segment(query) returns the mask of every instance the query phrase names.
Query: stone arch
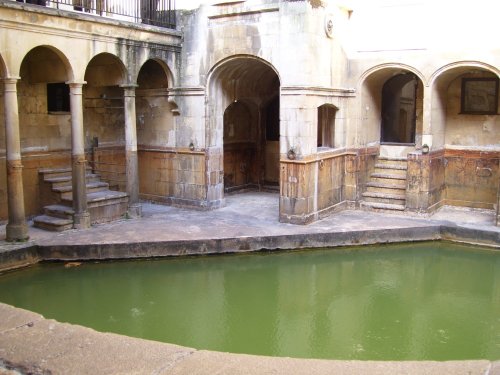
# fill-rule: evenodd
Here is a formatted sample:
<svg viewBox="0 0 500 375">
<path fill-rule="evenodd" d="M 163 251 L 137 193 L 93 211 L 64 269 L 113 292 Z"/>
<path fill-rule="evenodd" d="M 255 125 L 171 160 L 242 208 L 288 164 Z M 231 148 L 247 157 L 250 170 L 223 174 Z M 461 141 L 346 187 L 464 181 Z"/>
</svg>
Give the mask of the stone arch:
<svg viewBox="0 0 500 375">
<path fill-rule="evenodd" d="M 92 58 L 89 62 L 86 69 L 84 78 L 87 84 L 87 85 L 99 87 L 112 86 L 118 86 L 127 84 L 127 70 L 122 60 L 118 57 L 110 53 L 99 53 Z"/>
<path fill-rule="evenodd" d="M 392 74 L 388 72 L 400 71 L 410 72 L 416 75 L 422 82 L 424 86 L 427 86 L 428 82 L 426 78 L 419 70 L 412 66 L 406 64 L 396 63 L 383 63 L 385 64 L 380 64 L 370 68 L 363 72 L 360 77 L 358 81 L 358 87 L 361 87 L 367 78 L 371 76 L 380 72 L 385 73 Z"/>
<path fill-rule="evenodd" d="M 395 137 L 394 144 L 408 146 L 421 144 L 423 129 L 422 115 L 423 107 L 423 92 L 426 81 L 424 76 L 416 68 L 403 64 L 388 63 L 373 67 L 364 72 L 359 81 L 359 91 L 361 95 L 361 106 L 362 130 L 358 135 L 360 144 L 370 145 L 385 143 L 383 128 L 388 119 L 384 119 L 384 113 L 389 113 L 387 107 L 391 100 L 383 98 L 392 90 L 388 90 L 389 86 L 394 86 L 392 91 L 393 103 L 399 104 L 393 107 L 395 128 L 404 116 L 410 122 L 412 136 L 402 138 L 405 142 L 401 142 L 399 137 Z M 409 102 L 413 101 L 411 110 L 401 110 L 403 99 L 402 90 L 408 91 L 404 85 L 411 80 L 415 80 L 416 87 L 414 96 L 407 98 Z M 404 149 L 404 153 L 410 150 Z M 405 134 L 409 133 L 406 128 Z M 401 81 L 396 86 L 397 81 Z M 392 79 L 393 84 L 389 83 Z"/>
<path fill-rule="evenodd" d="M 122 60 L 114 54 L 108 53 L 99 53 L 90 60 L 86 68 L 84 79 L 86 83 L 83 88 L 83 112 L 84 126 L 85 148 L 91 152 L 91 164 L 94 170 L 100 174 L 103 180 L 109 183 L 111 189 L 115 190 L 126 191 L 125 118 L 125 108 L 124 87 L 131 83 L 128 79 L 128 72 Z"/>
<path fill-rule="evenodd" d="M 500 127 L 497 114 L 487 115 L 464 113 L 461 107 L 463 95 L 462 89 L 463 79 L 476 79 L 493 78 L 500 79 L 500 69 L 486 63 L 478 61 L 458 61 L 446 65 L 436 70 L 432 75 L 430 81 L 431 85 L 430 90 L 432 112 L 430 118 L 431 132 L 433 136 L 433 149 L 440 149 L 448 146 L 455 147 L 476 147 L 490 146 L 500 143 Z M 497 111 L 500 106 L 497 102 Z"/>
<path fill-rule="evenodd" d="M 169 67 L 167 63 L 163 60 L 159 58 L 150 58 L 146 60 L 141 66 L 138 72 L 135 80 L 137 84 L 141 87 L 141 85 L 139 81 L 139 77 L 144 68 L 149 64 L 156 64 L 163 72 L 163 77 L 166 77 L 166 82 L 162 83 L 164 86 L 170 88 L 175 86 L 175 80 L 172 71 Z"/>
<path fill-rule="evenodd" d="M 31 49 L 24 57 L 19 70 L 21 79 L 27 79 L 33 82 L 44 82 L 48 83 L 72 81 L 74 77 L 71 65 L 67 57 L 58 49 L 52 46 L 45 45 L 41 45 Z"/>
<path fill-rule="evenodd" d="M 0 79 L 2 79 L 8 77 L 8 70 L 4 60 L 1 54 L 0 55 Z"/>
<path fill-rule="evenodd" d="M 70 89 L 67 83 L 74 79 L 73 69 L 66 55 L 56 48 L 48 45 L 39 45 L 29 50 L 24 56 L 18 68 L 20 79 L 17 84 L 18 109 L 21 150 L 23 161 L 23 189 L 25 193 L 25 202 L 26 216 L 38 214 L 48 195 L 39 190 L 43 188 L 38 182 L 38 170 L 44 168 L 53 168 L 68 167 L 71 163 L 71 134 Z"/>
<path fill-rule="evenodd" d="M 206 118 L 206 141 L 207 147 L 217 149 L 222 155 L 219 172 L 223 177 L 219 186 L 221 196 L 224 185 L 222 181 L 229 181 L 228 175 L 224 174 L 224 170 L 234 169 L 245 174 L 244 179 L 234 176 L 233 181 L 246 181 L 240 186 L 277 186 L 279 179 L 279 110 L 281 79 L 276 69 L 267 61 L 252 55 L 235 55 L 218 62 L 210 71 L 208 76 Z M 234 140 L 230 138 L 231 133 L 229 120 L 243 121 L 242 112 L 246 112 L 250 117 L 250 130 L 247 139 L 236 140 L 238 134 L 234 133 Z M 231 189 L 236 186 L 226 186 Z M 239 168 L 230 168 L 235 165 Z"/>
<path fill-rule="evenodd" d="M 169 95 L 168 90 L 171 86 L 172 82 L 172 76 L 167 66 L 160 59 L 148 59 L 141 67 L 137 75 L 136 104 L 138 144 L 148 147 L 168 146 L 175 147 L 174 126 L 174 121 L 173 116 L 177 109 L 175 105 L 169 101 Z"/>
</svg>

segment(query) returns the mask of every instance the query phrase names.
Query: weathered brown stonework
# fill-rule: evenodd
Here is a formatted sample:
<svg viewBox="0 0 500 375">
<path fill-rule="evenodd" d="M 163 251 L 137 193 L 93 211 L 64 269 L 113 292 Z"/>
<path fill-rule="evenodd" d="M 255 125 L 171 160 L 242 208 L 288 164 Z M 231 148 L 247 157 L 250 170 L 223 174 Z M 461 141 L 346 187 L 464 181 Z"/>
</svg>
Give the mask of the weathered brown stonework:
<svg viewBox="0 0 500 375">
<path fill-rule="evenodd" d="M 498 183 L 500 176 L 499 164 L 500 156 L 500 152 L 492 152 L 461 150 L 446 150 L 444 155 L 446 166 L 445 174 L 446 194 L 446 204 L 478 208 L 493 209 L 497 200 L 498 192 Z"/>
<path fill-rule="evenodd" d="M 445 171 L 444 151 L 437 151 L 425 155 L 418 153 L 408 154 L 407 185 L 406 206 L 409 211 L 420 212 L 426 212 L 439 207 L 443 202 L 445 195 L 444 175 Z"/>
</svg>

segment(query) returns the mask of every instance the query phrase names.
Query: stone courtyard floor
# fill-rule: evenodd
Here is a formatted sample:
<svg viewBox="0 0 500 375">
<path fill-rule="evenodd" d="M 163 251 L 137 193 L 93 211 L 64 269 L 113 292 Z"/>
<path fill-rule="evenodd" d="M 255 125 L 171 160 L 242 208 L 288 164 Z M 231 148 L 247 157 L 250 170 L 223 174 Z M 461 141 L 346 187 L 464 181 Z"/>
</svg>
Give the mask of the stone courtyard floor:
<svg viewBox="0 0 500 375">
<path fill-rule="evenodd" d="M 72 230 L 60 233 L 48 232 L 29 226 L 30 242 L 22 244 L 5 243 L 5 225 L 0 226 L 0 255 L 5 259 L 11 254 L 23 254 L 23 249 L 38 246 L 40 259 L 81 259 L 158 256 L 248 251 L 264 248 L 275 249 L 289 249 L 299 247 L 320 247 L 398 241 L 442 239 L 479 243 L 500 249 L 500 227 L 495 226 L 493 211 L 447 207 L 443 207 L 430 216 L 393 215 L 351 210 L 342 211 L 307 226 L 278 223 L 278 194 L 253 192 L 226 196 L 226 207 L 212 211 L 199 211 L 147 203 L 143 203 L 143 217 L 139 219 L 126 219 L 107 224 L 96 225 L 87 230 Z M 309 360 L 265 357 L 205 351 L 99 332 L 83 327 L 48 320 L 35 313 L 0 304 L 0 374 L 247 374 L 479 374 L 500 375 L 500 362 L 480 361 L 436 362 L 384 362 Z"/>
</svg>

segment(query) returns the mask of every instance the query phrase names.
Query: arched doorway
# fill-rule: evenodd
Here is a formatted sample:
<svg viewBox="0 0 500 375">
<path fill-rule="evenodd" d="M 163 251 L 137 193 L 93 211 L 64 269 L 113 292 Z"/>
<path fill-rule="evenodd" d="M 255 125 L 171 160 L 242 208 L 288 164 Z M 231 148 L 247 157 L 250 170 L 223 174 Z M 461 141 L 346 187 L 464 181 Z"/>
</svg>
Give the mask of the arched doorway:
<svg viewBox="0 0 500 375">
<path fill-rule="evenodd" d="M 175 129 L 174 112 L 173 104 L 168 101 L 168 89 L 171 84 L 171 77 L 170 72 L 163 61 L 150 59 L 143 64 L 138 74 L 136 94 L 136 115 L 139 168 L 139 193 L 142 198 L 150 200 L 163 200 L 167 197 L 172 197 L 175 193 L 174 189 L 175 183 L 173 173 L 155 173 L 155 171 L 166 170 L 173 171 L 173 157 L 165 152 L 176 147 Z"/>
<path fill-rule="evenodd" d="M 423 95 L 424 87 L 421 74 L 410 66 L 389 66 L 375 67 L 368 72 L 362 82 L 361 90 L 362 131 L 357 136 L 360 145 L 379 146 L 379 155 L 399 158 L 406 158 L 407 154 L 416 150 L 422 145 L 423 125 Z"/>
<path fill-rule="evenodd" d="M 443 155 L 438 159 L 433 159 L 434 168 L 441 162 L 444 176 L 441 198 L 449 205 L 493 209 L 498 204 L 499 188 L 499 177 L 498 160 L 500 153 L 500 117 L 499 112 L 500 107 L 499 84 L 500 72 L 497 68 L 477 61 L 465 62 L 461 61 L 444 67 L 436 72 L 432 80 L 432 109 L 430 121 L 431 149 Z"/>
<path fill-rule="evenodd" d="M 26 215 L 31 216 L 40 213 L 44 205 L 50 202 L 48 194 L 41 191 L 42 187 L 39 181 L 39 170 L 46 168 L 69 168 L 71 164 L 71 130 L 70 89 L 67 83 L 72 77 L 70 66 L 65 56 L 58 50 L 50 46 L 38 46 L 29 51 L 24 58 L 20 67 L 20 80 L 17 85 L 17 91 L 19 114 L 19 123 L 23 170 L 23 184 Z"/>
<path fill-rule="evenodd" d="M 383 86 L 382 91 L 381 122 L 381 143 L 392 144 L 402 144 L 415 145 L 416 115 L 416 103 L 418 83 L 417 78 L 413 73 L 401 73 L 387 80 Z"/>
<path fill-rule="evenodd" d="M 251 188 L 278 190 L 279 180 L 279 143 L 280 81 L 276 72 L 266 61 L 250 56 L 238 56 L 227 60 L 217 67 L 211 77 L 208 108 L 209 126 L 208 141 L 212 144 L 221 146 L 223 150 L 222 156 L 223 190 L 227 192 Z"/>
<path fill-rule="evenodd" d="M 124 90 L 120 86 L 124 84 L 126 75 L 124 66 L 117 56 L 106 53 L 101 53 L 92 58 L 86 69 L 84 79 L 86 83 L 83 88 L 83 92 L 85 148 L 91 155 L 91 163 L 93 170 L 101 176 L 102 180 L 107 182 L 112 190 L 126 191 L 126 176 L 125 172 L 126 164 L 125 154 L 124 107 Z"/>
</svg>

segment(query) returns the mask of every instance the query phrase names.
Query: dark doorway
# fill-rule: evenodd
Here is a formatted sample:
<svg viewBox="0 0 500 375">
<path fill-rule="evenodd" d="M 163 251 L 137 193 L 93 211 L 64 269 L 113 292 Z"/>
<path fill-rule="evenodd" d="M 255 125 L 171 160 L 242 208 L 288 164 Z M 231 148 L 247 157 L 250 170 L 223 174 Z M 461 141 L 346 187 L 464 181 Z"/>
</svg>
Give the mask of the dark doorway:
<svg viewBox="0 0 500 375">
<path fill-rule="evenodd" d="M 382 90 L 381 131 L 381 143 L 415 144 L 416 114 L 416 102 L 418 82 L 417 77 L 412 73 L 405 73 L 399 74 L 389 79 L 384 85 Z"/>
</svg>

